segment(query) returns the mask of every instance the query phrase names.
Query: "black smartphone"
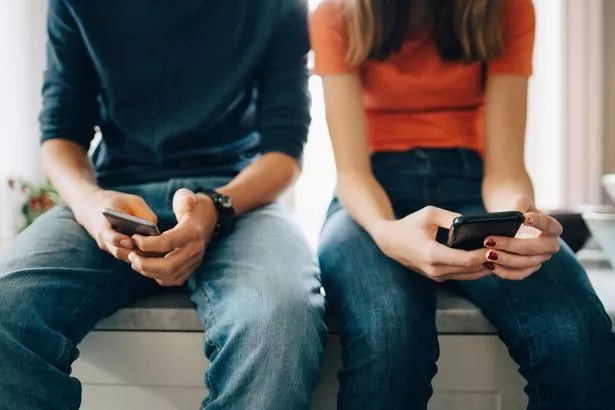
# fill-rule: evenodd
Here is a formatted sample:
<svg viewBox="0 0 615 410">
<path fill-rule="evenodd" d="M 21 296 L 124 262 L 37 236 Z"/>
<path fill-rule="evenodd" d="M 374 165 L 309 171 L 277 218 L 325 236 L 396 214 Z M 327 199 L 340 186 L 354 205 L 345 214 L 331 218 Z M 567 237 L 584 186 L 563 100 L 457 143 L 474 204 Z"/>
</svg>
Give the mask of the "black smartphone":
<svg viewBox="0 0 615 410">
<path fill-rule="evenodd" d="M 156 236 L 160 234 L 157 225 L 148 220 L 131 215 L 124 212 L 109 208 L 103 208 L 102 213 L 110 223 L 113 229 L 123 234 L 130 236 L 137 234 L 145 236 Z"/>
<path fill-rule="evenodd" d="M 463 215 L 458 217 L 453 220 L 449 233 L 447 245 L 453 248 L 465 250 L 473 250 L 483 248 L 485 238 L 489 236 L 497 236 L 514 237 L 525 219 L 523 213 L 514 211 L 508 212 L 488 213 L 469 215 Z"/>
</svg>

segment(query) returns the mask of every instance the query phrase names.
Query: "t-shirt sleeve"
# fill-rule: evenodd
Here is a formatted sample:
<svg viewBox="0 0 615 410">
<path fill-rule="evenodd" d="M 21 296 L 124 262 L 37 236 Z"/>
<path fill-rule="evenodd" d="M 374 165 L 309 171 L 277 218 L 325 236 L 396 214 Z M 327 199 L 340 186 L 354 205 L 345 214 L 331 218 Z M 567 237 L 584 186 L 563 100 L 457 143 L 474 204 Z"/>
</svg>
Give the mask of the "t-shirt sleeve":
<svg viewBox="0 0 615 410">
<path fill-rule="evenodd" d="M 348 65 L 346 59 L 348 48 L 348 37 L 343 8 L 342 3 L 338 0 L 324 0 L 312 14 L 310 18 L 310 33 L 311 43 L 314 54 L 314 73 L 321 76 L 327 75 L 349 73 L 355 72 L 356 68 Z"/>
<path fill-rule="evenodd" d="M 502 54 L 493 60 L 488 65 L 488 70 L 489 74 L 506 74 L 526 76 L 531 76 L 533 72 L 533 67 L 532 63 L 534 47 L 536 22 L 535 17 L 535 11 L 532 0 L 508 0 L 505 8 L 502 25 L 504 46 Z"/>
<path fill-rule="evenodd" d="M 81 145 L 84 149 L 88 149 L 90 142 L 94 136 L 94 127 L 97 121 L 99 112 L 98 98 L 99 90 L 99 80 L 76 20 L 69 7 L 64 0 L 50 0 L 48 10 L 48 22 L 47 63 L 42 91 L 43 101 L 43 107 L 39 117 L 41 132 L 41 141 L 57 138 L 68 139 Z"/>
<path fill-rule="evenodd" d="M 261 137 L 260 152 L 264 154 L 270 152 L 282 152 L 300 161 L 306 141 L 311 120 L 310 113 L 310 99 L 308 89 L 307 55 L 309 51 L 308 16 L 307 3 L 302 0 L 286 0 L 285 4 L 286 10 L 272 39 L 266 56 L 263 60 L 258 76 L 257 125 Z"/>
</svg>

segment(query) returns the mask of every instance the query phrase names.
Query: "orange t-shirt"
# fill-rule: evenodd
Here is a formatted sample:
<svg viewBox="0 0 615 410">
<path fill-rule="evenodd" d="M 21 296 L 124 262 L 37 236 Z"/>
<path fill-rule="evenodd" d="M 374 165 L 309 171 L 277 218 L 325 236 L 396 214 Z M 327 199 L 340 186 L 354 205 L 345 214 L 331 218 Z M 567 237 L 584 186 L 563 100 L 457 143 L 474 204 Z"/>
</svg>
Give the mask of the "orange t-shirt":
<svg viewBox="0 0 615 410">
<path fill-rule="evenodd" d="M 311 16 L 310 26 L 312 46 L 315 57 L 315 73 L 322 76 L 357 72 L 361 78 L 367 119 L 370 147 L 371 151 L 405 151 L 415 147 L 462 147 L 483 151 L 483 112 L 484 90 L 482 78 L 484 66 L 480 63 L 446 62 L 441 60 L 435 42 L 427 29 L 413 36 L 403 45 L 402 50 L 384 62 L 369 61 L 357 69 L 346 64 L 347 34 L 342 0 L 324 0 Z M 487 76 L 501 74 L 528 76 L 532 75 L 532 60 L 535 30 L 535 11 L 531 0 L 506 0 L 502 23 L 504 46 L 503 54 L 485 65 Z"/>
</svg>

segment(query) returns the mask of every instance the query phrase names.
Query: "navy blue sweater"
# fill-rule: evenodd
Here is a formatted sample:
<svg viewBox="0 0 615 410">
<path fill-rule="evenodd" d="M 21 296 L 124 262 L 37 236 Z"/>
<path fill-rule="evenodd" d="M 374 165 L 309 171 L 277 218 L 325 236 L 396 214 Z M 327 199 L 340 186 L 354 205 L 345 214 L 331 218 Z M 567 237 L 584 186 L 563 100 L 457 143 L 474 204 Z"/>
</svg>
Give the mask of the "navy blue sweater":
<svg viewBox="0 0 615 410">
<path fill-rule="evenodd" d="M 44 105 L 40 117 L 42 140 L 58 138 L 71 140 L 88 149 L 98 128 L 103 136 L 92 157 L 99 183 L 104 186 L 162 180 L 177 177 L 217 175 L 234 175 L 259 154 L 278 151 L 299 159 L 306 140 L 310 119 L 307 83 L 306 55 L 309 50 L 306 4 L 300 0 L 50 0 L 48 19 L 48 65 L 44 78 L 43 95 Z"/>
</svg>

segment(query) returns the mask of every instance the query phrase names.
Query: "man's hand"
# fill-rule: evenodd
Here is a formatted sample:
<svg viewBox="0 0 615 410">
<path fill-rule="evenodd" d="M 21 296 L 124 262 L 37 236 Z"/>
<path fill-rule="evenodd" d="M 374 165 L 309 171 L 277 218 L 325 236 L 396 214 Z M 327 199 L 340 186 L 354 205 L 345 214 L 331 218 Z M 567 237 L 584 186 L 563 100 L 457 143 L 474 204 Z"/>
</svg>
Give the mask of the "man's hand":
<svg viewBox="0 0 615 410">
<path fill-rule="evenodd" d="M 154 237 L 133 236 L 136 246 L 140 252 L 131 252 L 129 258 L 132 268 L 143 275 L 153 279 L 162 286 L 180 286 L 184 284 L 195 270 L 201 265 L 207 245 L 212 237 L 217 219 L 217 212 L 210 198 L 204 195 L 196 195 L 188 189 L 181 189 L 176 192 L 173 201 L 173 208 L 178 224 L 172 229 Z M 149 257 L 144 254 L 154 254 L 165 255 L 160 257 Z"/>
<path fill-rule="evenodd" d="M 104 208 L 111 208 L 157 223 L 157 217 L 143 199 L 135 195 L 112 191 L 96 189 L 86 196 L 77 204 L 72 209 L 76 219 L 87 231 L 101 249 L 109 253 L 119 260 L 128 262 L 128 256 L 134 247 L 134 242 L 130 237 L 114 230 L 100 211 Z"/>
</svg>

